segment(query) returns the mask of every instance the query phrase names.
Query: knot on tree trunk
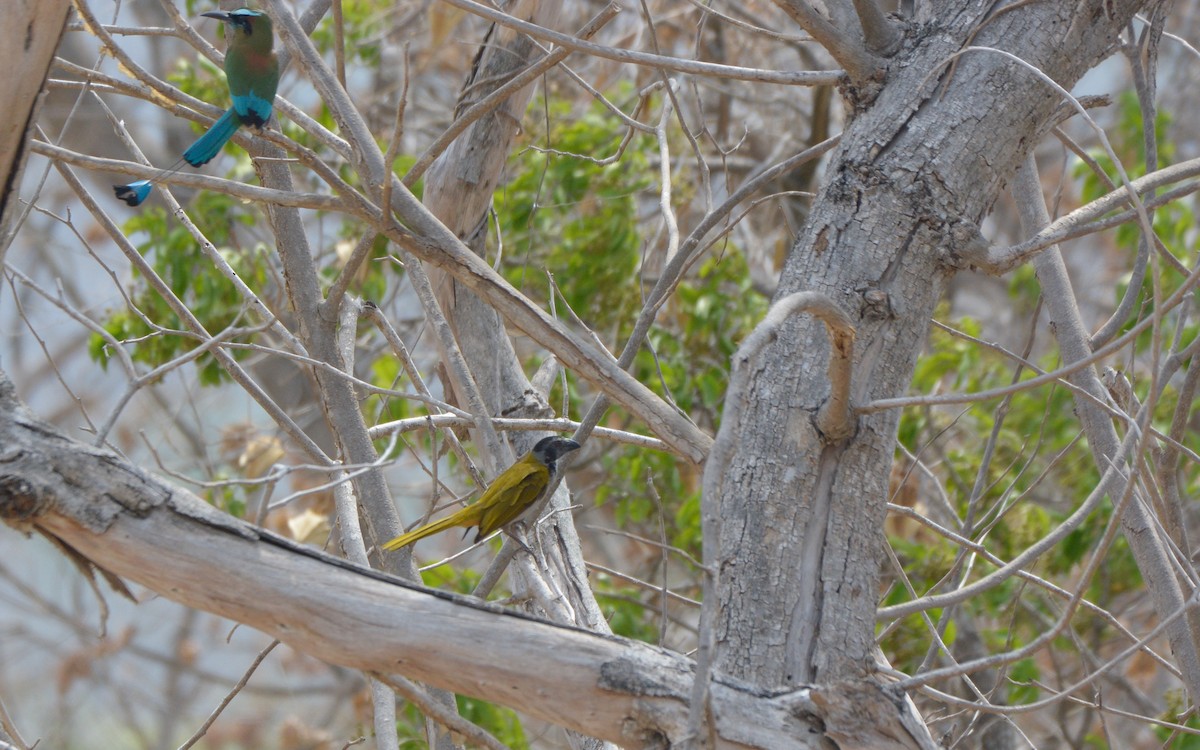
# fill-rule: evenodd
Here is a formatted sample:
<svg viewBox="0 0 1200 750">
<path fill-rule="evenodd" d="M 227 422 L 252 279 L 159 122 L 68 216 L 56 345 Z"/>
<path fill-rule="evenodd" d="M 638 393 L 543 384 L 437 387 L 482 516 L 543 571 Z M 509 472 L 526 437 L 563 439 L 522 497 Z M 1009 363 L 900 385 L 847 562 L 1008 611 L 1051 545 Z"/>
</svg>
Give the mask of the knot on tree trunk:
<svg viewBox="0 0 1200 750">
<path fill-rule="evenodd" d="M 32 520 L 44 513 L 49 503 L 49 498 L 46 493 L 39 492 L 31 482 L 19 475 L 0 475 L 0 517 L 10 525 L 21 530 L 28 530 Z"/>
</svg>

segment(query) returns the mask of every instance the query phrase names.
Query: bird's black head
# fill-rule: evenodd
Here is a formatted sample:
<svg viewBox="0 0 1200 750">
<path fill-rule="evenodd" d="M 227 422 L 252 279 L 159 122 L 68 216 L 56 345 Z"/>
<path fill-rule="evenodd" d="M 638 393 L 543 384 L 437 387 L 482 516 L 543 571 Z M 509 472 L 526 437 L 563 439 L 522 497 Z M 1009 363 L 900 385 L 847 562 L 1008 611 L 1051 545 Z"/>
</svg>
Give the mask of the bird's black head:
<svg viewBox="0 0 1200 750">
<path fill-rule="evenodd" d="M 574 440 L 553 436 L 541 439 L 536 443 L 531 452 L 534 458 L 548 467 L 553 472 L 556 467 L 556 462 L 558 458 L 581 447 L 579 443 Z"/>
</svg>

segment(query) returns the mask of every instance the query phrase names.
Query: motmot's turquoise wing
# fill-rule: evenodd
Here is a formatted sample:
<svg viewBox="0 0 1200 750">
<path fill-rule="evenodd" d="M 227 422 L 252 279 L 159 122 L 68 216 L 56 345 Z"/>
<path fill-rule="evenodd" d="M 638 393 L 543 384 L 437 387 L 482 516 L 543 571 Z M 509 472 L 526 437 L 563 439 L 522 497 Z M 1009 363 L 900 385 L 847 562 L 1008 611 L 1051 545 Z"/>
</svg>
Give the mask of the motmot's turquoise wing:
<svg viewBox="0 0 1200 750">
<path fill-rule="evenodd" d="M 269 99 L 259 95 L 256 90 L 252 89 L 248 93 L 240 95 L 234 93 L 233 98 L 233 107 L 242 123 L 261 129 L 269 120 L 272 114 L 274 93 L 272 90 Z"/>
</svg>

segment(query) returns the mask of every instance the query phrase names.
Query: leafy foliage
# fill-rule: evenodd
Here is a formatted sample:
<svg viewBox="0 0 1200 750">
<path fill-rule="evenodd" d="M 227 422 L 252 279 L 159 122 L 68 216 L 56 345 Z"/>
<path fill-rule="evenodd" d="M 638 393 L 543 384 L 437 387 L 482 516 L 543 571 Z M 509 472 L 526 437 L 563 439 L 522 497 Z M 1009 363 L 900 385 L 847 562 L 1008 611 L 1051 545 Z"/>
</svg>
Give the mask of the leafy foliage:
<svg viewBox="0 0 1200 750">
<path fill-rule="evenodd" d="M 201 252 L 192 235 L 181 225 L 172 223 L 164 209 L 145 206 L 125 223 L 124 229 L 129 236 L 143 238 L 137 245 L 142 254 L 151 259 L 156 274 L 187 306 L 209 331 L 217 332 L 241 320 L 244 312 L 243 301 L 236 290 Z M 105 323 L 105 330 L 119 341 L 127 342 L 133 360 L 155 368 L 195 348 L 195 338 L 167 333 L 187 329 L 176 313 L 149 284 L 143 280 L 130 291 L 131 307 L 114 311 Z M 202 192 L 194 197 L 192 218 L 201 226 L 231 268 L 251 287 L 265 290 L 269 285 L 264 257 L 270 250 L 261 244 L 242 249 L 226 244 L 235 242 L 234 227 L 253 225 L 255 218 L 225 195 Z M 225 375 L 211 355 L 205 354 L 198 361 L 201 383 L 211 385 L 221 382 Z M 106 341 L 94 334 L 89 341 L 89 354 L 103 365 L 107 364 Z M 235 357 L 245 356 L 244 350 L 232 350 Z M 135 270 L 135 282 L 140 278 Z"/>
<path fill-rule="evenodd" d="M 379 18 L 387 12 L 396 10 L 393 3 L 376 0 L 343 0 L 342 7 L 345 59 L 347 67 L 354 66 L 374 68 L 380 65 L 383 39 L 379 32 L 380 27 Z M 332 16 L 327 16 L 317 27 L 312 34 L 313 42 L 323 49 L 334 49 L 333 35 L 334 21 Z"/>
<path fill-rule="evenodd" d="M 1056 385 L 1018 393 L 1003 403 L 996 401 L 963 407 L 907 409 L 901 418 L 899 441 L 942 477 L 958 522 L 972 518 L 972 536 L 1003 561 L 1013 559 L 1077 509 L 1100 480 L 1085 441 L 1079 441 L 1071 391 Z M 933 328 L 926 353 L 918 361 L 912 386 L 913 392 L 978 392 L 1010 384 L 1015 364 L 1009 357 L 971 341 L 982 333 L 979 322 L 962 318 L 953 324 L 964 336 Z M 998 652 L 1017 647 L 1044 633 L 1045 623 L 1057 619 L 1062 602 L 1017 579 L 1011 579 L 957 606 L 951 623 L 966 618 Z M 996 571 L 995 565 L 979 557 L 967 558 L 956 544 L 921 527 L 903 526 L 909 537 L 891 536 L 891 542 L 913 587 L 920 595 L 966 575 L 966 583 Z M 1069 576 L 1090 558 L 1112 515 L 1107 507 L 1089 517 L 1043 558 L 1037 573 L 1050 576 Z M 1141 581 L 1127 544 L 1118 539 L 1107 553 L 1105 571 L 1091 580 L 1088 599 L 1103 606 Z M 914 670 L 931 648 L 928 626 L 916 614 L 899 623 L 884 645 L 895 664 Z M 1010 703 L 1029 702 L 1038 698 L 1036 662 L 1024 660 L 1010 666 Z M 968 504 L 983 466 L 984 446 L 993 439 L 995 449 L 981 485 L 983 490 L 973 508 Z M 1032 310 L 1034 306 L 1018 294 L 1037 287 L 1020 283 L 1010 286 L 1014 305 Z M 901 586 L 894 584 L 883 604 L 896 604 L 910 599 Z M 1090 637 L 1102 638 L 1109 625 L 1095 621 Z M 1050 356 L 1037 365 L 1044 370 L 1053 369 L 1058 362 Z M 1019 378 L 1026 381 L 1036 374 L 1026 367 Z M 953 648 L 954 639 L 944 635 L 943 641 Z M 908 459 L 900 458 L 897 466 L 909 466 Z M 928 613 L 938 623 L 939 613 Z"/>
<path fill-rule="evenodd" d="M 526 750 L 530 745 L 518 716 L 515 711 L 482 701 L 459 695 L 456 699 L 457 709 L 460 716 L 487 731 L 499 740 L 505 746 L 514 750 Z M 401 748 L 416 750 L 429 747 L 425 740 L 425 717 L 410 703 L 405 703 L 397 722 L 397 732 Z"/>
<path fill-rule="evenodd" d="M 567 304 L 584 320 L 602 332 L 627 319 L 641 306 L 637 267 L 639 259 L 638 194 L 649 186 L 644 176 L 646 157 L 639 152 L 630 153 L 627 158 L 603 167 L 585 159 L 548 153 L 531 145 L 512 158 L 513 179 L 496 193 L 495 209 L 506 252 L 504 272 L 509 281 L 532 297 L 546 299 L 540 268 L 558 277 Z M 546 140 L 555 149 L 576 154 L 603 154 L 615 148 L 611 119 L 595 104 L 577 118 L 571 116 L 569 104 L 560 102 L 547 105 L 554 124 Z"/>
</svg>

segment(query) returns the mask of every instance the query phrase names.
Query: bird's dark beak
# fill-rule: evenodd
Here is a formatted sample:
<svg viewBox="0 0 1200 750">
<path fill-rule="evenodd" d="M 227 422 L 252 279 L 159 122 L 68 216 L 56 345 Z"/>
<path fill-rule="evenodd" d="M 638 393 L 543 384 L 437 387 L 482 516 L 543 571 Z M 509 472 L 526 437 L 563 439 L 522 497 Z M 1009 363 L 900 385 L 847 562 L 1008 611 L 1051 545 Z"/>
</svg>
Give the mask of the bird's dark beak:
<svg viewBox="0 0 1200 750">
<path fill-rule="evenodd" d="M 199 14 L 202 16 L 217 19 L 226 22 L 230 20 L 230 16 L 227 12 L 217 11 L 212 11 Z"/>
<path fill-rule="evenodd" d="M 577 442 L 570 439 L 564 439 L 557 444 L 557 453 L 559 456 L 564 455 L 573 451 L 577 450 L 582 446 Z"/>
</svg>

